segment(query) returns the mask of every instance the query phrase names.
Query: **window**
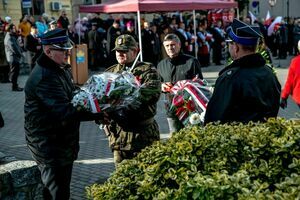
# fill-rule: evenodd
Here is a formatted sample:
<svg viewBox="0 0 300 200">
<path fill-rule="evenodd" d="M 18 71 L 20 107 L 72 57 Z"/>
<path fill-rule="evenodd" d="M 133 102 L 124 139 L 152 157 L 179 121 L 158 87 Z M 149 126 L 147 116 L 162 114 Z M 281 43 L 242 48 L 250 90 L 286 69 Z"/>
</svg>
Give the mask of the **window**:
<svg viewBox="0 0 300 200">
<path fill-rule="evenodd" d="M 22 0 L 22 14 L 29 14 L 34 16 L 38 16 L 42 15 L 45 11 L 45 5 L 44 0 Z M 29 2 L 30 7 L 25 5 L 28 5 L 28 1 L 32 3 L 30 4 Z M 23 3 L 26 2 L 25 4 Z"/>
</svg>

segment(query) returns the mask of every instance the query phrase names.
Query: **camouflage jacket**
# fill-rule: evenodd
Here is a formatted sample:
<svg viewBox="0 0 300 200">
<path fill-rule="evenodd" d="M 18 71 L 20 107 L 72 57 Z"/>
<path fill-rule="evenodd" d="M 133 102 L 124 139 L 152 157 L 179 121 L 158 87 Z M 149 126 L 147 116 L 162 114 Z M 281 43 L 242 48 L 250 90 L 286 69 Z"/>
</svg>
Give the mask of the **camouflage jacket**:
<svg viewBox="0 0 300 200">
<path fill-rule="evenodd" d="M 106 133 L 109 137 L 111 149 L 138 151 L 151 143 L 155 140 L 159 140 L 159 131 L 158 126 L 154 118 L 156 114 L 157 103 L 159 99 L 160 95 L 160 91 L 161 85 L 159 74 L 157 72 L 155 67 L 150 63 L 138 62 L 132 70 L 133 75 L 135 75 L 140 82 L 142 86 L 140 92 L 141 94 L 138 100 L 139 100 L 140 104 L 138 106 L 134 105 L 112 112 L 108 113 L 110 118 L 112 120 L 110 124 L 106 126 Z M 105 70 L 109 72 L 119 73 L 125 70 L 129 70 L 127 66 L 117 64 Z"/>
</svg>

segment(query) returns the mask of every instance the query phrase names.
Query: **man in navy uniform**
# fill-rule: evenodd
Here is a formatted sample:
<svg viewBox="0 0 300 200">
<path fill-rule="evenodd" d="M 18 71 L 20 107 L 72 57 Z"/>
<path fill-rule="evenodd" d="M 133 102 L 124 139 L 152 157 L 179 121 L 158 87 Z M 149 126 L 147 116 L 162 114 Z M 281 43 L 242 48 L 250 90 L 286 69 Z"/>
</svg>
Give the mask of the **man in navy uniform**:
<svg viewBox="0 0 300 200">
<path fill-rule="evenodd" d="M 259 40 L 262 36 L 258 26 L 251 26 L 234 18 L 233 24 L 229 27 L 228 32 L 229 39 L 227 41 L 229 44 L 229 52 L 233 60 L 231 64 L 220 71 L 219 76 L 216 82 L 213 95 L 208 104 L 205 119 L 205 123 L 219 121 L 222 123 L 233 122 L 233 121 L 245 123 L 252 121 L 264 121 L 268 118 L 277 116 L 279 108 L 281 86 L 276 76 L 270 67 L 266 63 L 264 59 L 256 50 Z"/>
<path fill-rule="evenodd" d="M 31 73 L 25 85 L 25 103 L 24 107 L 25 117 L 25 122 L 24 126 L 26 135 L 26 139 L 28 147 L 41 173 L 41 178 L 45 187 L 44 192 L 44 199 L 52 199 L 69 200 L 70 196 L 70 186 L 73 163 L 77 156 L 79 149 L 79 131 L 80 121 L 85 120 L 92 120 L 99 119 L 100 114 L 92 114 L 78 111 L 72 106 L 71 102 L 75 88 L 73 84 L 70 68 L 68 62 L 72 45 L 64 29 L 58 28 L 47 32 L 41 39 L 41 42 L 43 51 Z"/>
</svg>

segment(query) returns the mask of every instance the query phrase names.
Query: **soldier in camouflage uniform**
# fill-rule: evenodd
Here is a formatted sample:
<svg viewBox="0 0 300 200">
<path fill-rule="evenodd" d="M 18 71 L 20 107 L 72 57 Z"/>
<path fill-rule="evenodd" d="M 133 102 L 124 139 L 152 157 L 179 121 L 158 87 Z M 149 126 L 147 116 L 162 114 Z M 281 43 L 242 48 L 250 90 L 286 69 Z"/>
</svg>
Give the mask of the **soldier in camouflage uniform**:
<svg viewBox="0 0 300 200">
<path fill-rule="evenodd" d="M 105 132 L 109 138 L 109 143 L 114 155 L 114 161 L 116 165 L 124 159 L 130 159 L 134 157 L 144 148 L 152 144 L 152 142 L 159 140 L 159 128 L 157 123 L 154 118 L 156 111 L 157 105 L 160 95 L 161 82 L 155 67 L 151 63 L 139 62 L 132 66 L 138 54 L 138 44 L 132 36 L 128 35 L 121 35 L 116 40 L 115 44 L 116 58 L 119 63 L 110 67 L 105 71 L 119 73 L 126 70 L 130 70 L 137 78 L 143 86 L 140 91 L 141 95 L 139 98 L 140 104 L 127 107 L 112 113 L 108 113 L 108 117 L 111 122 L 105 126 Z"/>
</svg>

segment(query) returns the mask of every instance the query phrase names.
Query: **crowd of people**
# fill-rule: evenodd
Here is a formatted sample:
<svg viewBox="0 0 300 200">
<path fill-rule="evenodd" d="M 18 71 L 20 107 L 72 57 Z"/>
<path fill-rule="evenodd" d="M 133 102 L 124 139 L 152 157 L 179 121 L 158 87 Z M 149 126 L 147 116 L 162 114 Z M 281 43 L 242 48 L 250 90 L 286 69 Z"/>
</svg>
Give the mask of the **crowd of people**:
<svg viewBox="0 0 300 200">
<path fill-rule="evenodd" d="M 81 19 L 76 19 L 73 23 L 69 21 L 65 10 L 61 10 L 61 14 L 57 20 L 44 14 L 36 19 L 32 16 L 24 15 L 16 27 L 18 35 L 20 36 L 18 40 L 23 51 L 28 51 L 31 53 L 25 53 L 25 62 L 30 63 L 32 67 L 39 53 L 38 49 L 33 49 L 26 45 L 26 40 L 34 41 L 38 42 L 38 38 L 46 32 L 57 27 L 66 29 L 71 40 L 76 44 L 83 43 L 87 44 L 89 56 L 88 65 L 91 70 L 98 70 L 100 66 L 106 68 L 111 65 L 117 63 L 115 58 L 111 51 L 114 47 L 114 42 L 117 37 L 122 34 L 128 34 L 134 37 L 138 42 L 137 29 L 137 23 L 133 17 L 125 18 L 122 14 L 118 18 L 114 18 L 110 15 L 104 20 L 97 14 L 89 14 Z M 196 18 L 196 31 L 194 31 L 193 21 L 190 15 L 169 14 L 153 14 L 153 21 L 148 21 L 143 18 L 141 27 L 142 31 L 142 45 L 144 61 L 153 63 L 156 67 L 157 63 L 168 56 L 163 46 L 163 40 L 165 35 L 169 33 L 175 33 L 180 39 L 183 53 L 197 57 L 202 68 L 213 64 L 218 65 L 227 65 L 229 56 L 226 52 L 225 46 L 226 28 L 232 23 L 221 19 L 214 21 L 208 18 L 206 14 L 198 14 Z M 285 18 L 275 24 L 270 32 L 269 27 L 272 22 L 272 18 L 265 21 L 256 19 L 252 21 L 251 17 L 246 17 L 242 20 L 248 24 L 258 24 L 264 37 L 264 43 L 269 49 L 273 56 L 281 59 L 285 59 L 287 55 L 297 55 L 298 51 L 297 46 L 297 42 L 300 38 L 300 19 L 294 18 Z M 1 30 L 4 31 L 11 22 L 11 18 L 8 16 L 4 19 L 0 19 Z M 30 59 L 34 57 L 33 61 Z"/>
<path fill-rule="evenodd" d="M 264 121 L 271 117 L 277 117 L 279 106 L 286 107 L 286 100 L 293 89 L 289 83 L 281 96 L 281 86 L 265 54 L 266 47 L 257 53 L 258 45 L 269 44 L 268 36 L 264 36 L 264 32 L 269 28 L 261 23 L 235 19 L 224 26 L 223 21 L 217 21 L 213 26 L 206 17 L 201 15 L 197 19 L 198 25 L 195 36 L 190 18 L 181 19 L 179 15 L 169 17 L 163 14 L 155 16 L 151 23 L 143 19 L 142 34 L 142 41 L 144 62 L 137 61 L 139 50 L 134 19 L 126 19 L 122 17 L 118 19 L 109 18 L 104 21 L 97 15 L 90 15 L 71 24 L 63 10 L 58 20 L 49 20 L 47 15 L 42 15 L 36 23 L 32 17 L 25 15 L 20 22 L 19 29 L 6 18 L 3 26 L 7 32 L 5 36 L 5 52 L 10 68 L 10 79 L 13 91 L 22 91 L 17 82 L 21 60 L 29 56 L 31 61 L 31 71 L 25 86 L 25 106 L 24 104 L 26 141 L 34 159 L 37 163 L 41 174 L 42 181 L 45 187 L 44 194 L 45 199 L 70 199 L 70 185 L 73 163 L 77 156 L 79 149 L 79 131 L 80 121 L 89 120 L 95 120 L 104 125 L 104 130 L 109 139 L 109 143 L 114 155 L 114 160 L 117 168 L 121 160 L 134 158 L 142 149 L 159 139 L 159 126 L 154 118 L 161 92 L 168 94 L 169 89 L 178 81 L 196 78 L 204 79 L 200 67 L 207 67 L 213 62 L 217 65 L 224 63 L 225 67 L 219 74 L 212 96 L 208 103 L 205 118 L 204 125 L 213 122 L 227 123 L 234 122 Z M 142 86 L 140 92 L 140 104 L 126 107 L 108 112 L 92 113 L 76 109 L 71 103 L 76 88 L 72 81 L 70 70 L 69 60 L 73 46 L 80 43 L 87 43 L 89 52 L 89 67 L 94 70 L 101 66 L 106 68 L 106 72 L 119 73 L 127 70 L 134 75 Z M 167 108 L 168 122 L 170 133 L 176 132 L 183 127 L 175 116 L 169 113 Z M 285 25 L 281 24 L 279 28 L 274 30 L 274 37 L 279 30 L 280 41 L 285 40 L 280 36 Z M 231 60 L 227 60 L 223 55 L 226 42 Z M 281 49 L 271 48 L 272 54 L 276 50 L 280 58 L 286 54 Z M 167 106 L 172 103 L 172 99 L 168 97 Z M 297 64 L 299 60 L 293 60 L 293 65 Z M 294 76 L 292 69 L 288 76 Z M 264 37 L 267 41 L 259 43 Z"/>
</svg>

